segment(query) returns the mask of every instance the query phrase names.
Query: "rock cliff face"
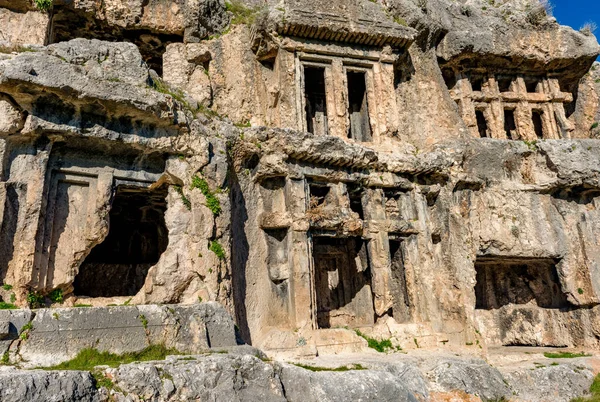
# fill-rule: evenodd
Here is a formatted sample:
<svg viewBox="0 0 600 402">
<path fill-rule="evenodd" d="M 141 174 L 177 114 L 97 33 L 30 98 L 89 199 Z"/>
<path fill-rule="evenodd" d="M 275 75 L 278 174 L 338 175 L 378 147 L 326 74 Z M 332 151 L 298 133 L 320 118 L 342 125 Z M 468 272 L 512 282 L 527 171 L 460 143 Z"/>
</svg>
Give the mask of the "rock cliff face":
<svg viewBox="0 0 600 402">
<path fill-rule="evenodd" d="M 209 0 L 0 1 L 0 283 L 0 296 L 7 306 L 69 308 L 78 305 L 219 303 L 235 318 L 240 339 L 275 355 L 305 356 L 364 351 L 370 336 L 402 349 L 433 348 L 456 349 L 531 346 L 600 349 L 600 65 L 594 62 L 600 50 L 593 33 L 560 26 L 539 0 L 330 0 L 235 1 Z M 255 399 L 267 391 L 272 399 L 297 400 L 304 393 L 292 368 L 244 360 L 265 390 L 231 394 L 233 399 Z M 130 392 L 155 398 L 213 398 L 211 391 L 157 383 L 155 366 L 134 369 L 154 373 L 145 390 Z M 412 393 L 401 384 L 365 374 L 363 381 L 383 381 L 369 398 L 381 400 Z M 328 376 L 316 376 L 323 386 L 311 391 L 316 401 L 331 393 Z M 127 393 L 130 372 L 125 368 L 113 372 Z M 86 379 L 72 394 L 100 398 L 87 390 Z M 423 369 L 439 385 L 445 374 Z M 58 388 L 65 377 L 47 379 Z"/>
</svg>

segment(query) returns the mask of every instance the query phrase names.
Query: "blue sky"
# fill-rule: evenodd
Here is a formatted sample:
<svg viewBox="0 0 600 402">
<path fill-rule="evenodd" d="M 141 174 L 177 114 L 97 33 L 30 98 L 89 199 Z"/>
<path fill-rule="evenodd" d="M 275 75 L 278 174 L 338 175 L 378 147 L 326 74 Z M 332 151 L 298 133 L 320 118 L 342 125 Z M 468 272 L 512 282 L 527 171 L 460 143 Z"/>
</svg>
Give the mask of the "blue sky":
<svg viewBox="0 0 600 402">
<path fill-rule="evenodd" d="M 600 0 L 551 0 L 551 3 L 554 5 L 553 14 L 559 23 L 563 25 L 569 25 L 578 30 L 585 22 L 592 21 L 596 23 L 600 27 Z M 600 28 L 594 33 L 598 36 L 600 35 Z"/>
</svg>

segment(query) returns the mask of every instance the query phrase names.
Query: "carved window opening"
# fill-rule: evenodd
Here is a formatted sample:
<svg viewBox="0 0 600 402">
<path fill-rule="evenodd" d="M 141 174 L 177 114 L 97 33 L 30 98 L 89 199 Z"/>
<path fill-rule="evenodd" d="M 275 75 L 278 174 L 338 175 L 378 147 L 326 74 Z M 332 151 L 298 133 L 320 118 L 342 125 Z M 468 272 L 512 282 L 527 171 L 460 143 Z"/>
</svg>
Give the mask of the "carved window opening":
<svg viewBox="0 0 600 402">
<path fill-rule="evenodd" d="M 498 87 L 500 92 L 510 92 L 512 87 L 513 79 L 510 77 L 498 77 L 497 79 Z"/>
<path fill-rule="evenodd" d="M 392 292 L 394 296 L 393 306 L 391 314 L 397 322 L 401 323 L 409 321 L 410 317 L 410 307 L 404 262 L 404 258 L 401 239 L 390 239 L 389 242 L 390 256 L 392 279 Z"/>
<path fill-rule="evenodd" d="M 353 326 L 372 325 L 374 321 L 374 312 L 370 281 L 370 272 L 367 248 L 367 242 L 357 237 L 351 238 L 313 237 L 313 256 L 316 304 L 316 323 L 318 328 L 327 328 L 343 326 Z"/>
<path fill-rule="evenodd" d="M 81 265 L 74 282 L 75 295 L 97 297 L 133 296 L 142 288 L 149 269 L 158 262 L 161 255 L 166 249 L 168 244 L 168 231 L 165 224 L 164 215 L 166 208 L 167 188 L 151 190 L 128 186 L 118 186 L 114 197 L 109 217 L 110 230 L 104 241 L 95 247 Z"/>
<path fill-rule="evenodd" d="M 488 128 L 486 119 L 483 111 L 481 110 L 476 110 L 475 114 L 476 116 L 476 121 L 479 134 L 481 138 L 485 138 L 488 137 Z"/>
<path fill-rule="evenodd" d="M 364 219 L 364 211 L 362 202 L 363 188 L 359 186 L 348 184 L 348 192 L 351 210 L 359 215 L 360 220 Z"/>
<path fill-rule="evenodd" d="M 473 75 L 475 76 L 471 76 L 471 81 L 472 91 L 482 91 L 483 84 L 484 80 L 483 76 Z"/>
<path fill-rule="evenodd" d="M 310 182 L 309 185 L 309 209 L 313 209 L 325 204 L 327 198 L 330 193 L 331 188 L 326 183 Z"/>
<path fill-rule="evenodd" d="M 328 127 L 326 97 L 325 67 L 304 66 L 304 85 L 305 107 L 306 123 L 307 131 L 314 134 L 323 135 L 328 134 Z"/>
<path fill-rule="evenodd" d="M 496 257 L 492 258 L 478 258 L 475 264 L 476 276 L 475 294 L 476 298 L 476 309 L 492 310 L 511 304 L 523 305 L 532 303 L 542 308 L 555 309 L 569 307 L 567 299 L 561 288 L 555 262 L 551 260 L 541 259 L 511 259 Z"/>
<path fill-rule="evenodd" d="M 529 78 L 527 79 L 525 79 L 525 81 L 526 91 L 529 93 L 536 93 L 538 88 L 539 81 L 537 79 Z"/>
<path fill-rule="evenodd" d="M 544 137 L 543 120 L 543 112 L 539 110 L 532 110 L 532 120 L 535 134 L 538 139 L 543 139 Z"/>
<path fill-rule="evenodd" d="M 370 126 L 367 96 L 366 73 L 359 71 L 347 71 L 347 80 L 348 90 L 349 108 L 348 112 L 349 116 L 349 124 L 348 137 L 362 142 L 370 142 L 372 139 L 371 124 Z"/>
<path fill-rule="evenodd" d="M 504 128 L 506 135 L 508 139 L 518 140 L 519 138 L 517 131 L 516 123 L 515 118 L 515 113 L 514 109 L 504 109 Z"/>
</svg>

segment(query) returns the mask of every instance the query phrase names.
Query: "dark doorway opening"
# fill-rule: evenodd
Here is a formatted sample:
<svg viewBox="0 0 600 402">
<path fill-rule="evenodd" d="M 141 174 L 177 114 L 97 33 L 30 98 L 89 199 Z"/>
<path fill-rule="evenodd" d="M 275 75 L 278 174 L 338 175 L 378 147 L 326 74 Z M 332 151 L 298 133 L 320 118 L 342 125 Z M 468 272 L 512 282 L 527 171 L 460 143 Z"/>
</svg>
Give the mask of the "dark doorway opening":
<svg viewBox="0 0 600 402">
<path fill-rule="evenodd" d="M 488 128 L 486 120 L 484 114 L 482 110 L 476 110 L 475 115 L 476 113 L 476 118 L 477 126 L 480 137 L 480 138 L 484 138 L 488 137 Z"/>
<path fill-rule="evenodd" d="M 372 140 L 371 128 L 369 118 L 366 82 L 366 74 L 362 72 L 347 71 L 349 107 L 349 126 L 348 137 L 362 142 L 368 142 Z"/>
<path fill-rule="evenodd" d="M 545 259 L 511 259 L 496 257 L 492 258 L 478 258 L 475 264 L 476 276 L 475 294 L 476 298 L 476 309 L 496 309 L 509 304 L 517 304 L 522 305 L 535 301 L 538 307 L 552 309 L 569 307 L 566 295 L 562 292 L 554 260 Z"/>
<path fill-rule="evenodd" d="M 328 197 L 331 189 L 327 183 L 309 182 L 309 209 L 315 208 L 325 204 Z"/>
<path fill-rule="evenodd" d="M 304 71 L 305 110 L 306 115 L 307 131 L 314 134 L 325 135 L 328 133 L 327 111 L 326 100 L 325 68 L 305 66 Z"/>
<path fill-rule="evenodd" d="M 362 202 L 362 198 L 364 190 L 361 186 L 353 184 L 348 184 L 347 189 L 350 203 L 350 207 L 352 211 L 358 214 L 360 219 L 364 219 L 364 211 Z"/>
<path fill-rule="evenodd" d="M 316 314 L 318 328 L 325 328 L 351 326 L 372 325 L 374 321 L 374 312 L 370 282 L 370 271 L 367 250 L 367 243 L 360 238 L 313 237 L 313 257 L 315 276 Z"/>
<path fill-rule="evenodd" d="M 97 297 L 134 296 L 142 287 L 150 267 L 156 264 L 168 245 L 168 231 L 165 224 L 164 216 L 166 205 L 167 188 L 152 190 L 131 187 L 119 186 L 114 197 L 109 217 L 110 227 L 109 232 L 105 240 L 93 249 L 81 266 L 74 282 L 75 295 Z"/>
<path fill-rule="evenodd" d="M 512 89 L 511 88 L 513 81 L 514 80 L 510 77 L 498 77 L 497 80 L 500 93 L 501 92 L 508 92 Z"/>
<path fill-rule="evenodd" d="M 538 110 L 533 110 L 532 113 L 532 119 L 535 133 L 538 139 L 543 139 L 544 137 L 543 122 L 542 118 L 543 112 Z"/>
<path fill-rule="evenodd" d="M 532 79 L 525 79 L 526 91 L 529 93 L 533 93 L 537 92 L 537 89 L 539 82 L 537 79 Z"/>
<path fill-rule="evenodd" d="M 519 138 L 517 131 L 516 123 L 515 119 L 514 110 L 512 109 L 504 109 L 504 127 L 506 135 L 508 139 L 518 140 Z"/>
<path fill-rule="evenodd" d="M 442 72 L 443 78 L 448 90 L 450 90 L 454 89 L 457 83 L 456 76 L 453 70 L 451 69 L 443 69 Z"/>
<path fill-rule="evenodd" d="M 393 316 L 396 321 L 400 323 L 409 321 L 410 317 L 410 305 L 408 295 L 406 276 L 404 261 L 404 257 L 402 249 L 402 241 L 398 239 L 390 239 L 389 242 L 392 280 L 392 291 L 394 299 L 393 306 Z"/>
</svg>

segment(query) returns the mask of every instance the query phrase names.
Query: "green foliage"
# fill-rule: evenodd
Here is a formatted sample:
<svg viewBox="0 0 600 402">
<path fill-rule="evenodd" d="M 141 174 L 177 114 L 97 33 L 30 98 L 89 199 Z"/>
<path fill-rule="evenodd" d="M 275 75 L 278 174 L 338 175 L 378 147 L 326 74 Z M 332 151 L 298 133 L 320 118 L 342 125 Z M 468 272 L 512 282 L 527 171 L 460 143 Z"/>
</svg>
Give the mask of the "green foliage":
<svg viewBox="0 0 600 402">
<path fill-rule="evenodd" d="M 103 388 L 103 387 L 109 390 L 111 390 L 115 388 L 115 386 L 111 379 L 107 378 L 103 373 L 94 371 L 91 373 L 95 381 L 95 387 L 98 389 Z"/>
<path fill-rule="evenodd" d="M 84 308 L 91 307 L 93 306 L 90 304 L 75 304 L 74 307 L 80 308 Z"/>
<path fill-rule="evenodd" d="M 544 355 L 547 358 L 569 358 L 588 357 L 592 355 L 588 354 L 587 354 L 583 352 L 578 353 L 566 352 L 545 352 Z"/>
<path fill-rule="evenodd" d="M 13 286 L 8 284 L 3 284 L 2 287 L 5 291 L 9 291 L 13 289 Z"/>
<path fill-rule="evenodd" d="M 48 296 L 50 300 L 54 303 L 62 303 L 64 300 L 63 294 L 63 290 L 59 288 L 54 290 L 48 295 Z"/>
<path fill-rule="evenodd" d="M 179 194 L 184 205 L 188 210 L 191 210 L 191 202 L 185 195 L 181 186 L 174 185 L 173 187 L 177 192 Z"/>
<path fill-rule="evenodd" d="M 10 297 L 10 301 L 11 303 L 15 303 L 16 299 L 16 297 L 15 293 L 11 293 Z"/>
<path fill-rule="evenodd" d="M 206 206 L 210 209 L 214 216 L 219 216 L 222 210 L 221 205 L 219 200 L 210 189 L 210 187 L 206 181 L 196 175 L 192 177 L 192 183 L 191 185 L 192 189 L 196 188 L 200 190 L 206 199 Z"/>
<path fill-rule="evenodd" d="M 582 288 L 578 288 L 577 290 L 578 294 L 582 295 L 584 292 Z"/>
<path fill-rule="evenodd" d="M 11 303 L 3 302 L 4 301 L 0 302 L 0 310 L 5 310 L 16 309 L 19 308 L 15 305 Z"/>
<path fill-rule="evenodd" d="M 537 148 L 537 140 L 530 141 L 524 140 L 523 139 L 523 143 L 528 146 L 529 149 L 533 151 L 535 151 Z"/>
<path fill-rule="evenodd" d="M 140 316 L 139 314 L 139 318 L 145 330 L 148 326 L 148 321 L 145 315 L 141 314 Z"/>
<path fill-rule="evenodd" d="M 29 292 L 27 295 L 26 299 L 29 306 L 29 307 L 33 309 L 45 307 L 45 303 L 44 296 L 37 292 Z"/>
<path fill-rule="evenodd" d="M 1 361 L 0 359 L 0 364 L 5 365 L 11 364 L 10 363 L 10 358 L 9 351 L 6 351 L 2 356 Z"/>
<path fill-rule="evenodd" d="M 338 372 L 344 372 L 354 370 L 365 370 L 368 369 L 360 364 L 354 364 L 347 366 L 343 366 L 335 368 L 323 367 L 302 364 L 300 363 L 294 363 L 295 366 L 300 367 L 307 370 L 315 372 L 329 371 Z"/>
<path fill-rule="evenodd" d="M 210 242 L 209 250 L 212 251 L 221 260 L 225 260 L 225 253 L 222 246 L 215 240 L 214 240 Z"/>
<path fill-rule="evenodd" d="M 256 18 L 261 11 L 263 7 L 249 7 L 245 5 L 243 1 L 237 0 L 233 0 L 231 1 L 226 1 L 226 10 L 232 13 L 233 15 L 231 22 L 232 25 L 241 24 L 251 25 L 255 22 Z"/>
<path fill-rule="evenodd" d="M 52 370 L 76 370 L 91 371 L 95 366 L 106 365 L 110 367 L 117 367 L 121 364 L 131 363 L 137 361 L 149 361 L 164 360 L 167 355 L 181 355 L 182 353 L 177 350 L 172 348 L 168 348 L 163 345 L 152 345 L 139 352 L 132 352 L 119 355 L 108 352 L 101 352 L 92 348 L 88 348 L 81 350 L 77 356 L 71 360 L 52 367 L 46 368 Z"/>
<path fill-rule="evenodd" d="M 28 322 L 28 323 L 24 325 L 21 329 L 21 331 L 19 337 L 22 340 L 27 340 L 29 337 L 29 331 L 33 329 L 33 325 L 32 322 Z"/>
<path fill-rule="evenodd" d="M 34 2 L 37 8 L 41 11 L 47 11 L 51 9 L 53 5 L 53 0 L 34 0 Z"/>
<path fill-rule="evenodd" d="M 586 397 L 582 397 L 576 398 L 571 400 L 571 402 L 600 402 L 600 374 L 598 374 L 594 379 L 594 380 L 589 389 L 589 391 L 591 395 Z"/>
<path fill-rule="evenodd" d="M 592 124 L 591 128 L 592 130 L 598 127 L 600 124 L 599 122 L 596 122 Z"/>
<path fill-rule="evenodd" d="M 389 350 L 393 349 L 393 347 L 390 339 L 379 340 L 367 336 L 357 329 L 355 331 L 357 335 L 363 338 L 367 341 L 369 347 L 383 353 Z"/>
</svg>

